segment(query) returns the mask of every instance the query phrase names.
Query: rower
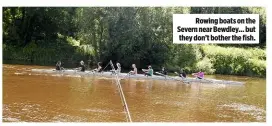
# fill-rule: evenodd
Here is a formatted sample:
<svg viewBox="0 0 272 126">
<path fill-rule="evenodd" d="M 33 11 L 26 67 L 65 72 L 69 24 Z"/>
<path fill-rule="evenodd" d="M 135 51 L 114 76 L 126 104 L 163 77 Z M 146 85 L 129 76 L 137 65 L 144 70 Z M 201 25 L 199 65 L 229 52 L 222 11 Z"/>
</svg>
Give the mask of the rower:
<svg viewBox="0 0 272 126">
<path fill-rule="evenodd" d="M 117 74 L 121 73 L 121 64 L 117 62 L 116 64 L 117 68 L 116 72 L 114 67 L 111 71 L 110 69 L 111 73 L 112 71 L 111 75 L 117 73 Z"/>
<path fill-rule="evenodd" d="M 179 75 L 179 77 L 184 78 L 186 78 L 187 75 L 186 74 L 182 68 L 179 73 L 175 72 L 175 73 Z"/>
<path fill-rule="evenodd" d="M 58 61 L 56 65 L 56 70 L 59 71 L 64 69 L 65 68 L 61 67 L 61 61 Z"/>
<path fill-rule="evenodd" d="M 97 63 L 98 67 L 95 69 L 91 71 L 98 72 L 100 72 L 98 73 L 102 72 L 102 69 L 101 62 L 99 62 Z"/>
<path fill-rule="evenodd" d="M 162 66 L 162 70 L 159 72 L 162 73 L 163 75 L 167 75 L 167 71 L 164 66 L 163 68 Z"/>
<path fill-rule="evenodd" d="M 135 64 L 132 64 L 132 66 L 133 70 L 128 73 L 128 75 L 137 75 L 137 69 Z"/>
<path fill-rule="evenodd" d="M 145 76 L 152 76 L 153 74 L 153 70 L 150 64 L 148 67 L 148 69 L 142 69 L 142 70 L 145 74 Z"/>
<path fill-rule="evenodd" d="M 82 72 L 84 72 L 86 68 L 84 64 L 84 61 L 82 60 L 80 61 L 79 70 Z"/>
<path fill-rule="evenodd" d="M 203 79 L 204 77 L 204 71 L 203 73 L 201 69 L 198 73 L 193 73 L 192 75 L 196 77 L 198 79 Z"/>
<path fill-rule="evenodd" d="M 116 64 L 117 68 L 116 73 L 117 71 L 117 74 L 121 73 L 121 64 L 117 62 Z"/>
</svg>

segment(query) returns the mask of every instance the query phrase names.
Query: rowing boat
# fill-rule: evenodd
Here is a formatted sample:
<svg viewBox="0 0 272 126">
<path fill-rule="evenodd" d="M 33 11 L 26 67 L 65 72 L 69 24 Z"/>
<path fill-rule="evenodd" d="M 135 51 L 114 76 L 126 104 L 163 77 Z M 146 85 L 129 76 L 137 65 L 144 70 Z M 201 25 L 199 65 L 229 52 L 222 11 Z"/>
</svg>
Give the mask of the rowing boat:
<svg viewBox="0 0 272 126">
<path fill-rule="evenodd" d="M 131 78 L 138 79 L 143 79 L 162 80 L 168 80 L 179 81 L 185 83 L 200 83 L 219 84 L 228 84 L 241 85 L 245 84 L 243 82 L 233 81 L 222 80 L 210 79 L 205 79 L 187 78 L 183 78 L 175 76 L 164 76 L 158 75 L 148 76 L 148 77 L 142 74 L 133 75 L 129 75 L 126 73 L 119 73 L 118 76 L 123 79 L 127 79 Z M 57 71 L 53 69 L 32 69 L 32 72 L 41 73 L 55 74 L 72 75 L 91 76 L 97 76 L 110 77 L 114 77 L 114 76 L 113 72 L 106 72 L 96 73 L 91 71 L 87 71 L 81 72 L 74 70 L 67 70 Z"/>
</svg>

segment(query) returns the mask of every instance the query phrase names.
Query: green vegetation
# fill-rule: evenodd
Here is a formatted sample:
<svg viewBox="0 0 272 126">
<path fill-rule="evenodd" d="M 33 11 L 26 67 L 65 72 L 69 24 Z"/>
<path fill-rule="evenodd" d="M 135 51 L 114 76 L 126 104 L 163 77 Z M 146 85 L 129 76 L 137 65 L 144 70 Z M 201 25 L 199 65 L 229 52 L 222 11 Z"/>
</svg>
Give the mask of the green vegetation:
<svg viewBox="0 0 272 126">
<path fill-rule="evenodd" d="M 110 60 L 121 62 L 123 68 L 130 69 L 132 63 L 136 64 L 138 68 L 146 68 L 150 63 L 156 71 L 165 65 L 170 71 L 175 71 L 183 67 L 188 73 L 197 71 L 203 69 L 206 73 L 231 74 L 237 75 L 260 76 L 264 77 L 266 74 L 266 55 L 265 51 L 266 41 L 266 13 L 264 8 L 256 7 L 158 7 L 107 7 L 75 8 L 71 7 L 67 8 L 37 7 L 3 7 L 3 60 L 18 60 L 40 64 L 55 64 L 57 60 L 61 60 L 68 64 L 77 64 L 79 60 L 91 60 L 92 65 L 99 61 L 106 63 Z M 242 44 L 238 45 L 176 45 L 172 43 L 172 13 L 212 13 L 216 14 L 225 13 L 255 13 L 260 14 L 260 44 L 255 45 L 251 44 L 247 45 Z"/>
<path fill-rule="evenodd" d="M 225 48 L 217 46 L 202 46 L 202 49 L 204 53 L 205 57 L 209 58 L 210 59 L 210 63 L 213 64 L 213 68 L 216 70 L 215 73 L 220 74 L 226 74 L 243 75 L 254 76 L 252 75 L 265 76 L 266 74 L 266 59 L 265 50 L 253 48 L 246 49 L 240 48 L 229 47 Z"/>
</svg>

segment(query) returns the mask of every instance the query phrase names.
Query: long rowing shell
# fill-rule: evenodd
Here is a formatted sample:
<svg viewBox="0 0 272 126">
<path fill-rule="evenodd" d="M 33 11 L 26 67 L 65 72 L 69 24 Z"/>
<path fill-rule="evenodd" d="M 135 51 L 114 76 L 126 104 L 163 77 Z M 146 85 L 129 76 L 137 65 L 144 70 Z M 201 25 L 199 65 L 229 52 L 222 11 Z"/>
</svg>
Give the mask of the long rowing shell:
<svg viewBox="0 0 272 126">
<path fill-rule="evenodd" d="M 121 80 L 122 79 L 127 79 L 132 78 L 139 79 L 143 79 L 162 80 L 166 80 L 179 81 L 185 83 L 200 83 L 219 84 L 228 84 L 241 85 L 245 84 L 243 82 L 233 81 L 222 80 L 210 79 L 204 79 L 186 78 L 182 79 L 181 77 L 173 76 L 157 76 L 159 75 L 148 76 L 148 77 L 142 74 L 133 75 L 129 75 L 126 73 L 120 73 L 118 74 Z M 107 72 L 95 73 L 91 71 L 86 71 L 82 72 L 74 70 L 67 70 L 57 71 L 53 69 L 32 69 L 32 72 L 42 73 L 53 74 L 73 75 L 90 76 L 97 76 L 110 77 L 114 77 L 113 73 L 111 72 Z"/>
</svg>

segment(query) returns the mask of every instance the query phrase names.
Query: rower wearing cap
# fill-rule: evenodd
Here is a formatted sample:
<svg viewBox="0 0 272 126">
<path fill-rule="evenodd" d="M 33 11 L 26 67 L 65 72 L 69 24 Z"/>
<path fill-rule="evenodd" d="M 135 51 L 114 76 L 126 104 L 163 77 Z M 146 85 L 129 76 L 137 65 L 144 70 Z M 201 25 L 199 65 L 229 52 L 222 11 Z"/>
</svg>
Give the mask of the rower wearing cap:
<svg viewBox="0 0 272 126">
<path fill-rule="evenodd" d="M 142 70 L 145 74 L 145 76 L 152 76 L 153 74 L 153 70 L 150 64 L 148 67 L 148 69 L 142 69 Z"/>
</svg>

